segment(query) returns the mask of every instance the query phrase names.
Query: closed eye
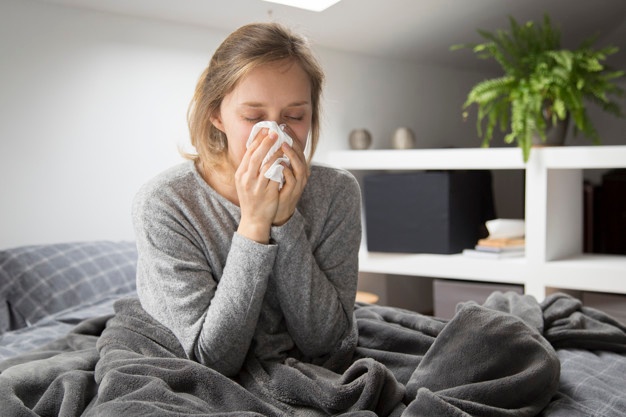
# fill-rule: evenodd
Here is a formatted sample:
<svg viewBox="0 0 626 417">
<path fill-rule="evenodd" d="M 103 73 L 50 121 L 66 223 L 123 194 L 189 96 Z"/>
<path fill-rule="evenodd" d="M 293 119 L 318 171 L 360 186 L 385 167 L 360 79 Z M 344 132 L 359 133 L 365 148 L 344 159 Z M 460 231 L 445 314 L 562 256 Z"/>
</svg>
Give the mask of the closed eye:
<svg viewBox="0 0 626 417">
<path fill-rule="evenodd" d="M 263 117 L 259 116 L 242 116 L 242 119 L 247 122 L 251 123 L 261 121 Z"/>
</svg>

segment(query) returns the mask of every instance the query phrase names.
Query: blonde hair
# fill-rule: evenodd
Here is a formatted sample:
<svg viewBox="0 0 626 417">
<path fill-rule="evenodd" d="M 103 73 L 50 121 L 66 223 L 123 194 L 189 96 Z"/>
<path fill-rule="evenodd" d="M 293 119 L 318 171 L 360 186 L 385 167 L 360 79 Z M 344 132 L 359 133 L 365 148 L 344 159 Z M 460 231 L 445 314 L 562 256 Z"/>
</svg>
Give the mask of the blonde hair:
<svg viewBox="0 0 626 417">
<path fill-rule="evenodd" d="M 320 123 L 319 119 L 321 94 L 324 81 L 324 74 L 307 41 L 278 23 L 258 23 L 243 26 L 228 36 L 217 49 L 208 66 L 201 75 L 196 87 L 194 95 L 189 107 L 187 116 L 191 142 L 197 151 L 197 155 L 185 155 L 189 158 L 210 166 L 222 161 L 228 150 L 226 136 L 210 120 L 219 110 L 224 97 L 236 87 L 239 81 L 253 69 L 266 64 L 284 60 L 291 60 L 299 64 L 309 77 L 311 85 L 312 116 L 308 159 L 312 158 L 319 139 Z"/>
</svg>

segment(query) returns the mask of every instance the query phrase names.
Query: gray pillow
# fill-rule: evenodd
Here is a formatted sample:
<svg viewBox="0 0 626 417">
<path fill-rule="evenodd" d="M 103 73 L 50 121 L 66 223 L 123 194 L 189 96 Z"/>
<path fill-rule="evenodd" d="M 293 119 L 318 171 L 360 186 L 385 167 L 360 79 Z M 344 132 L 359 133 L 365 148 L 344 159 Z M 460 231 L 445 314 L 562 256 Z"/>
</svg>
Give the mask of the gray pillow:
<svg viewBox="0 0 626 417">
<path fill-rule="evenodd" d="M 135 277 L 137 257 L 136 245 L 132 242 L 93 241 L 17 247 L 0 251 L 0 334 L 6 331 L 26 326 L 52 314 L 81 303 L 114 294 L 125 294 L 135 290 Z"/>
</svg>

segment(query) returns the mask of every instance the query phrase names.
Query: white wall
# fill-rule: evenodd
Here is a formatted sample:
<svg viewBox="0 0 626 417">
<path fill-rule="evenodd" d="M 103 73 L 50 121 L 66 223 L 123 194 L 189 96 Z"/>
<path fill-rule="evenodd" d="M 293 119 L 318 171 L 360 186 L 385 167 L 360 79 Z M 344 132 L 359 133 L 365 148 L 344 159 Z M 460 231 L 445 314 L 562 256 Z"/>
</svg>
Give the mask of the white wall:
<svg viewBox="0 0 626 417">
<path fill-rule="evenodd" d="M 373 148 L 391 148 L 390 140 L 395 129 L 401 126 L 408 126 L 415 132 L 418 148 L 458 146 L 476 146 L 481 143 L 476 136 L 473 123 L 463 122 L 461 114 L 461 107 L 471 86 L 482 78 L 481 74 L 442 68 L 437 68 L 400 61 L 390 61 L 327 50 L 320 50 L 319 55 L 328 75 L 328 81 L 325 96 L 326 136 L 334 139 L 325 143 L 333 148 L 348 147 L 348 135 L 353 128 L 366 128 L 373 134 Z"/>
<path fill-rule="evenodd" d="M 178 161 L 177 143 L 186 139 L 185 112 L 199 72 L 208 60 L 209 53 L 223 36 L 209 31 L 185 30 L 154 22 L 145 22 L 109 15 L 90 13 L 22 0 L 1 2 L 0 15 L 0 54 L 0 188 L 2 192 L 0 208 L 0 247 L 34 243 L 95 239 L 132 239 L 130 204 L 137 187 L 160 170 Z"/>
<path fill-rule="evenodd" d="M 0 185 L 2 202 L 0 206 L 0 247 L 28 244 L 91 239 L 133 239 L 130 205 L 137 188 L 156 173 L 182 160 L 178 154 L 177 145 L 187 143 L 186 112 L 197 78 L 208 62 L 212 52 L 227 34 L 211 30 L 73 9 L 27 0 L 1 0 L 0 8 Z M 397 62 L 386 62 L 373 58 L 319 49 L 318 54 L 327 72 L 322 140 L 316 158 L 322 161 L 329 150 L 347 147 L 348 132 L 355 127 L 367 127 L 373 133 L 376 147 L 386 147 L 389 134 L 398 126 L 407 125 L 415 130 L 422 147 L 448 145 L 469 130 L 458 118 L 458 102 L 449 109 L 450 101 L 461 102 L 467 87 L 476 77 Z"/>
<path fill-rule="evenodd" d="M 199 28 L 74 9 L 31 0 L 0 0 L 0 248 L 18 245 L 92 239 L 133 239 L 130 205 L 137 188 L 156 173 L 182 160 L 178 153 L 178 145 L 187 143 L 186 111 L 197 79 L 215 49 L 227 33 Z M 363 126 L 373 133 L 375 149 L 389 147 L 389 138 L 396 127 L 409 126 L 417 133 L 418 147 L 477 146 L 480 142 L 476 137 L 473 120 L 464 124 L 460 116 L 460 107 L 471 85 L 481 79 L 482 75 L 397 61 L 389 62 L 375 58 L 319 48 L 317 52 L 327 74 L 321 143 L 316 158 L 322 162 L 330 150 L 347 148 L 349 130 Z M 614 129 L 623 139 L 623 124 Z"/>
</svg>

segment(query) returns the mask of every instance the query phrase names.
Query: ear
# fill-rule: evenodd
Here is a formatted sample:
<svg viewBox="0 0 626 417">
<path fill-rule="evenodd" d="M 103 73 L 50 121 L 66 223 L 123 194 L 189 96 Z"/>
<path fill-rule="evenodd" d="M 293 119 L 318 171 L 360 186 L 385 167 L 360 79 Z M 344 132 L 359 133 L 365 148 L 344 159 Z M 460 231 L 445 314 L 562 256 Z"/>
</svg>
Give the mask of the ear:
<svg viewBox="0 0 626 417">
<path fill-rule="evenodd" d="M 224 133 L 224 127 L 219 110 L 217 110 L 214 114 L 210 116 L 210 120 L 213 125 L 218 129 Z"/>
</svg>

